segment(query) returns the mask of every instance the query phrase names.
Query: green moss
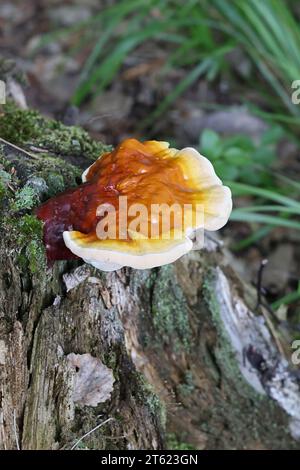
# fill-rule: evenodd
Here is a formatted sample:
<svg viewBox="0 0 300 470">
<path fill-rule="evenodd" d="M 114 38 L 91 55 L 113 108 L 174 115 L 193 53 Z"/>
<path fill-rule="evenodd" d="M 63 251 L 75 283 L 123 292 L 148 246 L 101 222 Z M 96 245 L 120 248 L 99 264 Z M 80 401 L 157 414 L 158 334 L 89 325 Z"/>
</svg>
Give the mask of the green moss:
<svg viewBox="0 0 300 470">
<path fill-rule="evenodd" d="M 24 239 L 28 239 L 28 237 L 36 238 L 37 239 L 41 239 L 42 237 L 43 229 L 42 222 L 35 217 L 35 216 L 27 214 L 19 219 L 16 223 L 17 223 L 17 228 L 20 235 L 20 242 L 23 243 Z"/>
<path fill-rule="evenodd" d="M 36 274 L 41 270 L 46 271 L 46 263 L 45 252 L 42 240 L 42 223 L 28 212 L 45 200 L 68 188 L 77 187 L 77 181 L 83 171 L 76 163 L 83 163 L 85 159 L 94 160 L 107 149 L 102 143 L 93 141 L 86 131 L 77 127 L 68 127 L 59 122 L 44 118 L 36 111 L 19 109 L 11 101 L 1 107 L 0 128 L 0 134 L 2 138 L 26 150 L 30 144 L 45 150 L 45 152 L 36 152 L 32 157 L 20 152 L 10 154 L 9 159 L 5 157 L 7 150 L 5 145 L 0 146 L 0 192 L 1 214 L 0 223 L 2 232 L 12 247 L 12 257 L 15 253 L 21 269 L 28 267 L 32 273 Z M 13 167 L 15 172 L 9 173 Z M 81 160 L 77 162 L 80 156 Z"/>
<path fill-rule="evenodd" d="M 166 437 L 166 448 L 169 450 L 197 450 L 195 447 L 179 439 L 175 433 L 168 433 Z"/>
<path fill-rule="evenodd" d="M 43 230 L 41 221 L 32 215 L 26 215 L 14 221 L 16 234 L 16 239 L 20 254 L 19 259 L 21 266 L 24 266 L 24 255 L 28 263 L 28 266 L 32 274 L 36 274 L 40 271 L 46 271 L 46 260 L 45 249 L 42 240 L 42 236 Z"/>
<path fill-rule="evenodd" d="M 11 245 L 17 254 L 17 258 L 20 268 L 23 269 L 28 267 L 32 274 L 36 274 L 40 270 L 45 272 L 46 268 L 46 259 L 44 246 L 42 240 L 42 223 L 32 215 L 27 214 L 22 217 L 12 217 L 6 216 L 1 219 L 1 229 L 4 234 L 8 236 Z"/>
<path fill-rule="evenodd" d="M 38 196 L 37 191 L 32 188 L 28 186 L 25 186 L 15 193 L 15 200 L 13 201 L 12 208 L 15 211 L 26 209 L 32 209 L 37 203 L 39 199 Z"/>
<path fill-rule="evenodd" d="M 117 361 L 117 357 L 116 353 L 112 350 L 106 354 L 104 358 L 104 362 L 108 368 L 113 370 L 114 372 L 118 365 Z"/>
<path fill-rule="evenodd" d="M 1 169 L 0 170 L 0 182 L 3 184 L 8 184 L 11 180 L 11 175 L 7 172 Z"/>
<path fill-rule="evenodd" d="M 184 396 L 186 397 L 192 394 L 195 390 L 195 386 L 192 372 L 188 370 L 189 371 L 186 371 L 183 383 L 179 384 L 177 388 L 179 393 L 182 395 L 180 396 Z"/>
<path fill-rule="evenodd" d="M 0 168 L 0 202 L 1 204 L 3 200 L 4 202 L 4 197 L 7 196 L 7 187 L 11 180 L 11 175 L 5 171 Z"/>
<path fill-rule="evenodd" d="M 36 151 L 33 159 L 24 155 L 24 161 L 17 156 L 8 163 L 1 153 L 0 162 L 10 167 L 15 166 L 19 178 L 24 183 L 33 175 L 38 178 L 43 178 L 48 186 L 48 198 L 67 188 L 77 186 L 77 180 L 81 175 L 82 169 L 77 166 L 77 159 L 79 164 L 89 165 L 83 160 L 94 160 L 110 148 L 92 139 L 86 131 L 76 126 L 66 126 L 60 122 L 45 118 L 35 111 L 18 109 L 14 103 L 9 102 L 1 107 L 3 111 L 0 118 L 0 134 L 2 138 L 25 149 L 30 145 L 45 149 L 45 153 Z M 29 208 L 28 197 L 25 206 L 22 206 L 21 198 L 16 207 Z M 67 157 L 67 161 L 59 157 Z M 25 196 L 31 196 L 27 192 Z M 2 180 L 0 173 L 0 181 Z"/>
<path fill-rule="evenodd" d="M 149 391 L 147 396 L 146 398 L 146 402 L 147 406 L 150 411 L 150 412 L 155 418 L 159 417 L 161 425 L 164 429 L 166 422 L 166 410 L 159 398 L 154 392 Z"/>
<path fill-rule="evenodd" d="M 6 194 L 6 188 L 2 182 L 0 180 L 0 203 L 1 205 L 3 200 L 4 202 L 4 198 Z"/>
<path fill-rule="evenodd" d="M 60 122 L 42 117 L 37 111 L 31 110 L 22 110 L 16 107 L 15 103 L 9 102 L 2 107 L 4 112 L 0 119 L 0 133 L 1 137 L 10 142 L 18 145 L 34 143 L 34 146 L 44 148 L 48 151 L 62 156 L 66 155 L 74 157 L 84 156 L 85 158 L 93 160 L 110 147 L 105 146 L 101 143 L 93 140 L 85 130 L 75 126 L 67 126 Z"/>
<path fill-rule="evenodd" d="M 41 270 L 46 270 L 45 252 L 43 244 L 38 240 L 31 240 L 25 249 L 27 260 L 28 258 L 29 268 L 32 274 L 36 274 L 37 273 Z"/>
<path fill-rule="evenodd" d="M 50 120 L 46 122 L 48 132 L 43 134 L 36 140 L 41 147 L 44 147 L 48 150 L 60 155 L 70 155 L 74 157 L 78 157 L 83 155 L 87 158 L 93 160 L 95 159 L 109 147 L 102 146 L 104 145 L 92 139 L 87 132 L 80 128 L 75 126 L 66 126 L 58 121 L 50 121 Z"/>
<path fill-rule="evenodd" d="M 158 419 L 163 429 L 165 429 L 166 423 L 166 409 L 164 403 L 160 400 L 158 396 L 155 392 L 152 386 L 145 378 L 142 373 L 137 373 L 138 387 L 138 392 L 139 390 L 138 396 L 139 400 L 146 405 L 149 411 L 154 419 Z"/>
<path fill-rule="evenodd" d="M 153 322 L 158 334 L 160 344 L 164 343 L 172 345 L 175 352 L 179 352 L 183 348 L 188 351 L 192 346 L 192 336 L 189 321 L 189 313 L 185 297 L 179 285 L 175 281 L 173 268 L 170 264 L 162 267 L 159 272 L 158 276 L 155 281 L 155 285 L 153 291 L 152 304 Z"/>
<path fill-rule="evenodd" d="M 35 175 L 44 179 L 48 187 L 48 197 L 51 197 L 56 194 L 63 191 L 64 189 L 77 186 L 77 181 L 75 180 L 81 176 L 82 170 L 77 167 L 72 165 L 57 158 L 47 156 L 40 161 L 35 163 Z"/>
<path fill-rule="evenodd" d="M 64 178 L 61 174 L 57 173 L 52 173 L 51 171 L 46 177 L 46 182 L 49 188 L 49 194 L 50 198 L 51 196 L 63 191 L 65 188 L 66 184 Z M 75 179 L 77 175 L 75 173 Z"/>
<path fill-rule="evenodd" d="M 29 140 L 37 138 L 41 135 L 41 119 L 38 113 L 32 110 L 22 110 L 18 108 L 12 102 L 8 101 L 8 103 L 3 106 L 4 113 L 0 120 L 0 134 L 2 138 L 18 145 Z"/>
<path fill-rule="evenodd" d="M 10 175 L 4 171 L 0 169 L 0 210 L 4 210 L 10 199 L 9 194 L 10 189 L 9 191 L 8 185 L 11 179 L 7 178 L 11 176 Z"/>
</svg>

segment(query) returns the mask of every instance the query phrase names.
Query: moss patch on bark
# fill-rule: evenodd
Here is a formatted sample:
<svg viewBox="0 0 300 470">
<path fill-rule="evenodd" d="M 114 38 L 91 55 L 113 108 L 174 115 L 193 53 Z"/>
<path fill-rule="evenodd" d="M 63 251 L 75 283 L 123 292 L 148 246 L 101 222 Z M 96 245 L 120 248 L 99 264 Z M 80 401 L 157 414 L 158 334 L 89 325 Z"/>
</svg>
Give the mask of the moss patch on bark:
<svg viewBox="0 0 300 470">
<path fill-rule="evenodd" d="M 86 167 L 108 149 L 100 142 L 96 142 L 83 129 L 73 126 L 68 127 L 57 121 L 47 119 L 34 110 L 20 110 L 12 101 L 1 107 L 0 128 L 0 136 L 9 143 L 0 142 L 0 209 L 1 213 L 0 228 L 12 248 L 12 254 L 15 253 L 21 269 L 29 268 L 32 273 L 36 273 L 41 269 L 46 270 L 45 252 L 42 240 L 42 224 L 35 217 L 33 213 L 35 207 L 56 194 L 70 187 L 75 187 L 79 182 L 82 171 L 79 167 L 80 163 Z M 19 151 L 8 144 L 13 144 L 21 147 Z"/>
<path fill-rule="evenodd" d="M 4 139 L 17 145 L 31 144 L 37 147 L 43 148 L 60 156 L 71 155 L 75 157 L 83 156 L 87 159 L 94 160 L 105 151 L 108 147 L 92 139 L 86 131 L 79 127 L 75 126 L 67 126 L 59 121 L 48 119 L 42 116 L 36 110 L 24 110 L 17 108 L 14 103 L 10 102 L 2 106 L 2 115 L 0 119 L 0 136 Z"/>
</svg>

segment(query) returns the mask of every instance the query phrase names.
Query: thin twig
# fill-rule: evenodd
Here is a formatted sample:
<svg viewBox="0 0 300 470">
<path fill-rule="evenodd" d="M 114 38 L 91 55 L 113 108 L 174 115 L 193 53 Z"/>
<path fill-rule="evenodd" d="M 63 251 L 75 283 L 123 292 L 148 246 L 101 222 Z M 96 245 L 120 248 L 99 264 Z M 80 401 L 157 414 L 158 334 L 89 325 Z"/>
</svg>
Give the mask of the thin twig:
<svg viewBox="0 0 300 470">
<path fill-rule="evenodd" d="M 38 153 L 49 153 L 49 150 L 44 148 L 33 146 L 35 145 L 30 145 L 29 149 L 30 147 L 30 151 L 31 150 Z"/>
<path fill-rule="evenodd" d="M 71 450 L 74 450 L 81 441 L 86 437 L 98 429 L 114 419 L 114 418 L 111 417 L 106 420 L 98 425 L 94 428 L 82 436 L 71 448 Z"/>
<path fill-rule="evenodd" d="M 32 158 L 37 159 L 38 159 L 38 157 L 32 153 L 29 152 L 21 148 L 16 145 L 11 143 L 0 137 L 0 142 L 1 140 L 4 144 L 9 146 L 17 150 L 18 151 L 23 153 L 27 155 Z"/>
<path fill-rule="evenodd" d="M 89 119 L 87 120 L 85 124 L 89 124 L 94 122 L 100 119 L 103 119 L 109 117 L 113 117 L 113 118 L 118 116 L 119 115 L 117 109 L 115 112 L 111 113 L 107 113 L 93 116 Z"/>
<path fill-rule="evenodd" d="M 257 279 L 257 286 L 256 284 L 257 290 L 257 303 L 255 309 L 256 310 L 260 307 L 261 303 L 262 287 L 262 281 L 263 273 L 264 269 L 268 262 L 268 260 L 267 259 L 263 259 L 261 262 L 258 272 Z"/>
</svg>

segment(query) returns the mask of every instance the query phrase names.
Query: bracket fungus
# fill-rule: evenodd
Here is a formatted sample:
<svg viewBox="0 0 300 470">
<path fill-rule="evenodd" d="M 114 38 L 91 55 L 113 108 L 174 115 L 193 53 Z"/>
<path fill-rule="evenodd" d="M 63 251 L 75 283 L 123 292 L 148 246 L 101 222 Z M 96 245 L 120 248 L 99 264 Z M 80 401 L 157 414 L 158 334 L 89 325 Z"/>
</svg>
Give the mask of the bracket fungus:
<svg viewBox="0 0 300 470">
<path fill-rule="evenodd" d="M 192 148 L 185 148 L 181 150 L 170 148 L 168 142 L 146 141 L 142 143 L 134 139 L 127 139 L 117 146 L 115 150 L 104 154 L 82 174 L 83 184 L 76 188 L 66 191 L 51 199 L 37 209 L 37 217 L 44 222 L 44 240 L 49 262 L 60 259 L 82 258 L 87 262 L 104 271 L 112 271 L 127 266 L 138 269 L 145 269 L 171 263 L 192 249 L 193 245 L 192 237 L 201 230 L 218 230 L 227 223 L 232 207 L 231 192 L 216 175 L 213 167 L 209 160 Z"/>
</svg>

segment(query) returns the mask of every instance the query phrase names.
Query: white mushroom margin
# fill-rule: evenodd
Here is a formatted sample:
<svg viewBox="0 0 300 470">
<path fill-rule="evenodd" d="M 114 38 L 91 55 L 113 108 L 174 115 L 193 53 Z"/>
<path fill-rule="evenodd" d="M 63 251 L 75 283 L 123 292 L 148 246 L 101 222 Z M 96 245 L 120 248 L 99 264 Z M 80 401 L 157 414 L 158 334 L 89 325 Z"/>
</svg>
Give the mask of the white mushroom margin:
<svg viewBox="0 0 300 470">
<path fill-rule="evenodd" d="M 209 160 L 191 147 L 188 147 L 176 152 L 172 152 L 170 158 L 176 158 L 181 167 L 185 177 L 191 181 L 192 187 L 199 188 L 199 192 L 204 192 L 204 224 L 198 227 L 191 227 L 187 228 L 184 240 L 171 240 L 164 250 L 144 253 L 134 254 L 123 251 L 124 245 L 120 245 L 120 250 L 113 250 L 105 248 L 84 246 L 79 243 L 76 236 L 77 232 L 65 231 L 63 234 L 64 241 L 67 247 L 75 254 L 80 257 L 86 262 L 99 269 L 105 271 L 114 271 L 126 266 L 136 269 L 148 269 L 172 263 L 182 256 L 190 251 L 193 247 L 193 243 L 191 239 L 196 231 L 203 228 L 210 231 L 218 230 L 226 224 L 229 218 L 232 208 L 232 201 L 230 189 L 222 184 L 222 182 L 215 173 L 213 166 Z M 82 181 L 86 182 L 89 171 L 94 164 L 85 170 L 82 176 Z"/>
</svg>

